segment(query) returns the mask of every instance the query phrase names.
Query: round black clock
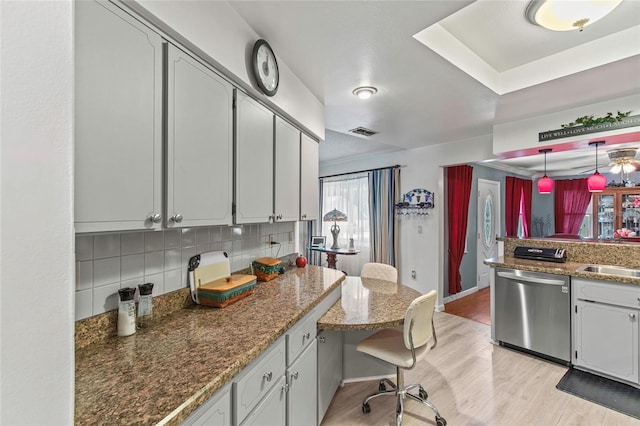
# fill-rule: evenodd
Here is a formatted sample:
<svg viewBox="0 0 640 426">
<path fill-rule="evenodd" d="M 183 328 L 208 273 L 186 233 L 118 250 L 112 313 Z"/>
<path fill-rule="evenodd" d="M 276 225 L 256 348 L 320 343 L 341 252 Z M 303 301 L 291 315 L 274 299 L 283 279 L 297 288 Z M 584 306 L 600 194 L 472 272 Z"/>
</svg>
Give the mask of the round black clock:
<svg viewBox="0 0 640 426">
<path fill-rule="evenodd" d="M 269 44 L 265 40 L 261 39 L 254 44 L 251 60 L 252 59 L 253 72 L 259 87 L 267 96 L 272 96 L 276 94 L 279 84 L 279 70 L 275 56 Z"/>
</svg>

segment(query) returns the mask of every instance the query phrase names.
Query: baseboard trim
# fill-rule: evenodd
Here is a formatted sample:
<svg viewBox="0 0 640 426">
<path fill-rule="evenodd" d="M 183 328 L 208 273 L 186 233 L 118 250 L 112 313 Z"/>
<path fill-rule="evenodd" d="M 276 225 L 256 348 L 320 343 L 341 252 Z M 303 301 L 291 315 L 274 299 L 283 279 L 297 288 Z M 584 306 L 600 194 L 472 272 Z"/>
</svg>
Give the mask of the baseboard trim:
<svg viewBox="0 0 640 426">
<path fill-rule="evenodd" d="M 342 380 L 341 385 L 342 386 L 343 386 L 348 383 L 354 383 L 366 381 L 379 380 L 386 378 L 392 380 L 392 381 L 396 379 L 396 375 L 394 374 L 390 374 L 392 375 L 387 375 L 371 376 L 355 378 L 346 379 Z"/>
<path fill-rule="evenodd" d="M 475 287 L 468 289 L 456 294 L 448 296 L 444 298 L 443 299 L 443 303 L 445 304 L 477 292 L 479 289 L 476 285 Z"/>
</svg>

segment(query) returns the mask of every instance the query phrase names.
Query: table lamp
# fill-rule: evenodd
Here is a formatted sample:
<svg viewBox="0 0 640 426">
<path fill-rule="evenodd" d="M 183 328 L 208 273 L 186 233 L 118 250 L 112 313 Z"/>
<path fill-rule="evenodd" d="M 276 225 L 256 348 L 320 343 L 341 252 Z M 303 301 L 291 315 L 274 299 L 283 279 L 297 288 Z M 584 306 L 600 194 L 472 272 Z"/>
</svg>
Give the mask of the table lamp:
<svg viewBox="0 0 640 426">
<path fill-rule="evenodd" d="M 333 238 L 333 243 L 330 249 L 336 250 L 340 248 L 338 244 L 338 237 L 340 230 L 339 226 L 337 224 L 338 221 L 347 221 L 347 216 L 343 213 L 337 210 L 338 209 L 334 209 L 323 216 L 323 222 L 335 222 L 331 227 L 331 231 Z"/>
</svg>

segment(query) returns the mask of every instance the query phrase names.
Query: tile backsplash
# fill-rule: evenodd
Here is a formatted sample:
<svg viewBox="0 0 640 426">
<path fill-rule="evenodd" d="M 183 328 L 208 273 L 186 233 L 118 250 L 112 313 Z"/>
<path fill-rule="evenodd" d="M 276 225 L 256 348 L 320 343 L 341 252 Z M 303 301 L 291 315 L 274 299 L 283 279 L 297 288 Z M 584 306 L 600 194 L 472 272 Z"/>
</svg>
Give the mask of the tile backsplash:
<svg viewBox="0 0 640 426">
<path fill-rule="evenodd" d="M 295 252 L 295 222 L 283 223 L 172 229 L 168 230 L 76 235 L 76 321 L 116 309 L 118 305 L 118 289 L 126 287 L 137 287 L 139 283 L 154 282 L 153 296 L 171 292 L 187 286 L 187 267 L 189 258 L 202 252 L 223 250 L 228 254 L 232 272 L 249 267 L 254 259 L 265 256 L 281 257 Z M 279 244 L 270 244 L 270 237 Z"/>
</svg>

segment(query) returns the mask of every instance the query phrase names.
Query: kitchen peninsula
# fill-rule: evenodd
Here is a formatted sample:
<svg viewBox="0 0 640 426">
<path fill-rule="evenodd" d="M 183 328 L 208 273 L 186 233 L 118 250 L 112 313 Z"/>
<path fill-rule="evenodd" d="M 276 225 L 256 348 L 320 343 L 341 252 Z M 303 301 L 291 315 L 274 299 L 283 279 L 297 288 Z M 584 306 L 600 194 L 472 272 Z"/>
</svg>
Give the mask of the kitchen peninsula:
<svg viewBox="0 0 640 426">
<path fill-rule="evenodd" d="M 192 412 L 224 386 L 308 313 L 325 302 L 329 295 L 339 294 L 339 287 L 345 276 L 340 271 L 309 265 L 304 268 L 292 269 L 272 281 L 259 283 L 253 295 L 221 309 L 194 306 L 179 310 L 131 336 L 123 338 L 110 337 L 105 341 L 76 350 L 75 423 L 79 425 L 92 424 L 179 424 Z"/>
</svg>

